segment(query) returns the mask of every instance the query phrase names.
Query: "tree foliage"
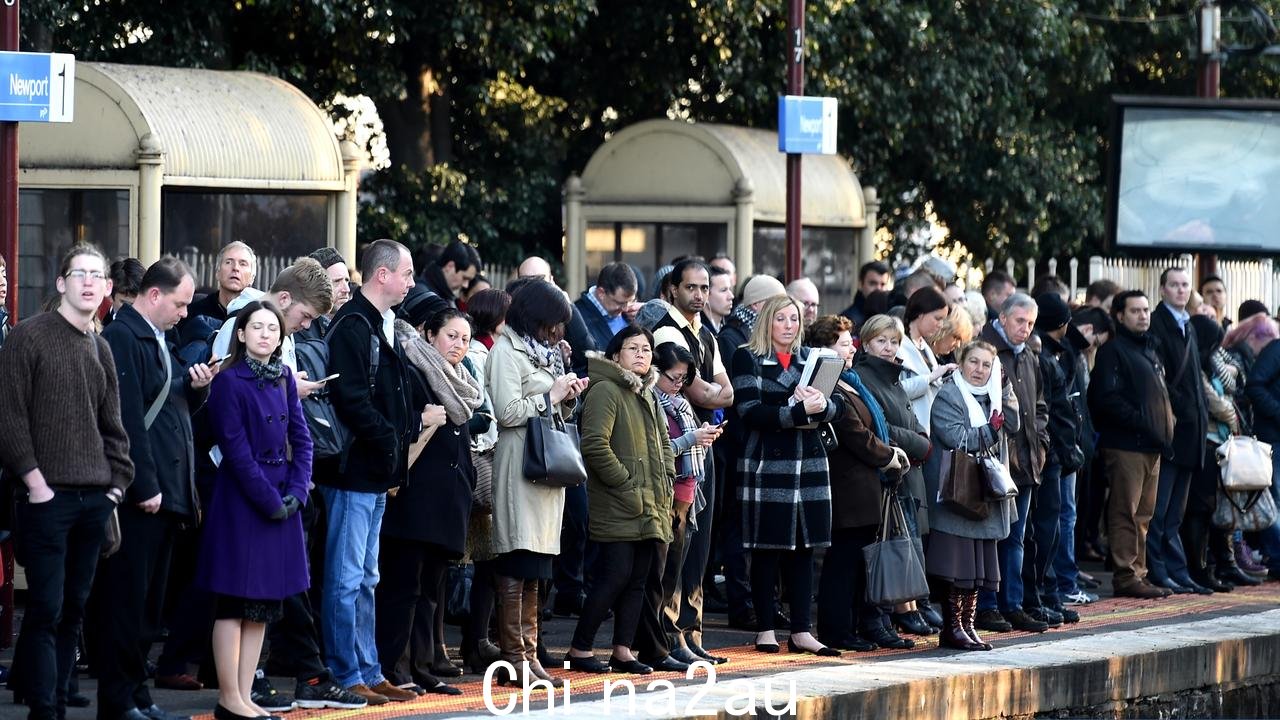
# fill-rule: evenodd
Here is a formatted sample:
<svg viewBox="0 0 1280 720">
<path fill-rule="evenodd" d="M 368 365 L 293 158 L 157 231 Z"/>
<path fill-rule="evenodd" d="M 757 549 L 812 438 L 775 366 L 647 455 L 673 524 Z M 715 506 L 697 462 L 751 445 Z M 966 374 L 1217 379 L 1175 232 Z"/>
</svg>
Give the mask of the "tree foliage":
<svg viewBox="0 0 1280 720">
<path fill-rule="evenodd" d="M 419 244 L 466 236 L 489 257 L 511 257 L 538 247 L 555 254 L 560 247 L 560 186 L 612 132 L 641 119 L 661 117 L 773 127 L 786 61 L 786 0 L 477 0 L 427 3 L 398 0 L 245 0 L 200 4 L 160 0 L 24 1 L 25 47 L 74 51 L 81 59 L 257 70 L 282 76 L 322 103 L 339 93 L 373 97 L 386 124 L 392 167 L 365 180 L 361 236 L 392 235 Z M 852 159 L 862 182 L 880 190 L 881 224 L 902 239 L 921 226 L 931 208 L 953 237 L 980 257 L 1022 258 L 1096 251 L 1102 243 L 1108 107 L 1111 94 L 1193 95 L 1195 19 L 1188 0 L 1002 0 L 809 0 L 807 13 L 806 92 L 837 97 L 841 106 L 839 150 Z M 1225 96 L 1277 97 L 1276 60 L 1234 57 L 1222 71 Z M 1252 26 L 1243 15 L 1228 14 L 1224 41 L 1251 43 Z M 1280 0 L 1263 1 L 1270 12 L 1280 9 Z"/>
</svg>

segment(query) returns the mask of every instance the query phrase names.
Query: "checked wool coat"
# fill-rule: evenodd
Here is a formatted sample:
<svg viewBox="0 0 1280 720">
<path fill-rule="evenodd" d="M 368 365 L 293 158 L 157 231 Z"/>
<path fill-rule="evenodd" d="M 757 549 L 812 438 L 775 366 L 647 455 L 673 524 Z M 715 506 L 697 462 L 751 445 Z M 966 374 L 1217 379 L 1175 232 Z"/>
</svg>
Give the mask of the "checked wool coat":
<svg viewBox="0 0 1280 720">
<path fill-rule="evenodd" d="M 793 406 L 788 403 L 798 384 L 809 348 L 801 348 L 794 356 L 785 371 L 774 353 L 762 358 L 745 347 L 736 349 L 730 366 L 734 392 L 734 408 L 742 422 L 743 441 L 736 468 L 742 512 L 744 547 L 748 549 L 790 550 L 831 545 L 832 506 L 827 455 L 817 429 L 796 429 L 811 422 L 831 422 L 841 417 L 845 406 L 838 394 L 831 398 L 822 416 L 808 416 L 800 403 Z"/>
</svg>

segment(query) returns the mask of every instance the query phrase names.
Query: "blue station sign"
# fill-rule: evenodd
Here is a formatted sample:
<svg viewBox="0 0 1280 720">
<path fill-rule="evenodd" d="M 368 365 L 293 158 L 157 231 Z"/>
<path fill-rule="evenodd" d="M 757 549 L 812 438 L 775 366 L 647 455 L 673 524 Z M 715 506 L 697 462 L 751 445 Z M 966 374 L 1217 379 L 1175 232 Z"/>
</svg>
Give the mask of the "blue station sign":
<svg viewBox="0 0 1280 720">
<path fill-rule="evenodd" d="M 51 53 L 0 52 L 0 121 L 33 122 L 73 122 L 75 57 L 71 54 Z"/>
<path fill-rule="evenodd" d="M 820 154 L 831 155 L 836 154 L 837 100 L 831 97 L 787 96 L 779 98 L 778 121 L 779 151 L 790 154 Z"/>
</svg>

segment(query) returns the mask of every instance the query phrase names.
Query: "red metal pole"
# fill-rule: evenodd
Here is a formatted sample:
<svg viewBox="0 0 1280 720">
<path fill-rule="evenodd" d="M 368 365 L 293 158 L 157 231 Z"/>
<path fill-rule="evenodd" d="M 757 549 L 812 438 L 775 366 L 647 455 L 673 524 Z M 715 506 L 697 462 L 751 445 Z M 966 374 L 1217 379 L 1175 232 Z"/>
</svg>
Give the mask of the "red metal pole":
<svg viewBox="0 0 1280 720">
<path fill-rule="evenodd" d="M 786 170 L 786 278 L 789 282 L 802 276 L 801 223 L 801 154 L 788 154 Z M 787 95 L 803 95 L 805 12 L 805 0 L 790 0 L 789 15 L 789 40 L 787 71 Z"/>
<path fill-rule="evenodd" d="M 18 236 L 18 122 L 0 122 L 0 251 L 5 259 L 8 284 L 7 304 L 11 322 L 18 322 L 18 295 L 17 290 L 19 273 L 18 260 L 19 249 Z M 0 0 L 0 51 L 19 51 L 19 0 Z"/>
</svg>

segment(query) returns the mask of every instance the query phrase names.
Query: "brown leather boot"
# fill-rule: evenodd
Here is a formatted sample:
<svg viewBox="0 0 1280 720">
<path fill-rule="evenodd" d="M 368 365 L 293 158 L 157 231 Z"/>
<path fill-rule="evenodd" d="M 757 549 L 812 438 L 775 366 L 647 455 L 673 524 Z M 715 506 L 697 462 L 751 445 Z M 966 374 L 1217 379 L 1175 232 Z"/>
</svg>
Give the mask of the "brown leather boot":
<svg viewBox="0 0 1280 720">
<path fill-rule="evenodd" d="M 974 642 L 966 633 L 962 625 L 961 616 L 962 599 L 960 590 L 953 587 L 950 589 L 943 608 L 943 615 L 944 625 L 939 635 L 939 646 L 943 647 L 968 651 L 981 650 L 981 646 Z"/>
<path fill-rule="evenodd" d="M 961 590 L 961 610 L 960 619 L 961 625 L 966 635 L 983 650 L 990 650 L 994 647 L 989 643 L 983 641 L 978 634 L 975 626 L 979 593 L 977 589 Z"/>
<path fill-rule="evenodd" d="M 552 686 L 558 688 L 563 686 L 563 680 L 550 676 L 538 660 L 537 651 L 540 616 L 538 581 L 530 581 L 523 582 L 523 598 L 521 608 L 521 628 L 524 635 L 524 651 L 530 673 L 538 679 L 550 682 Z"/>
<path fill-rule="evenodd" d="M 499 638 L 500 659 L 510 664 L 514 669 L 514 674 L 500 678 L 500 684 L 521 685 L 526 671 L 524 665 L 525 659 L 524 635 L 522 627 L 523 580 L 502 576 L 495 576 L 496 585 L 498 640 Z"/>
</svg>

